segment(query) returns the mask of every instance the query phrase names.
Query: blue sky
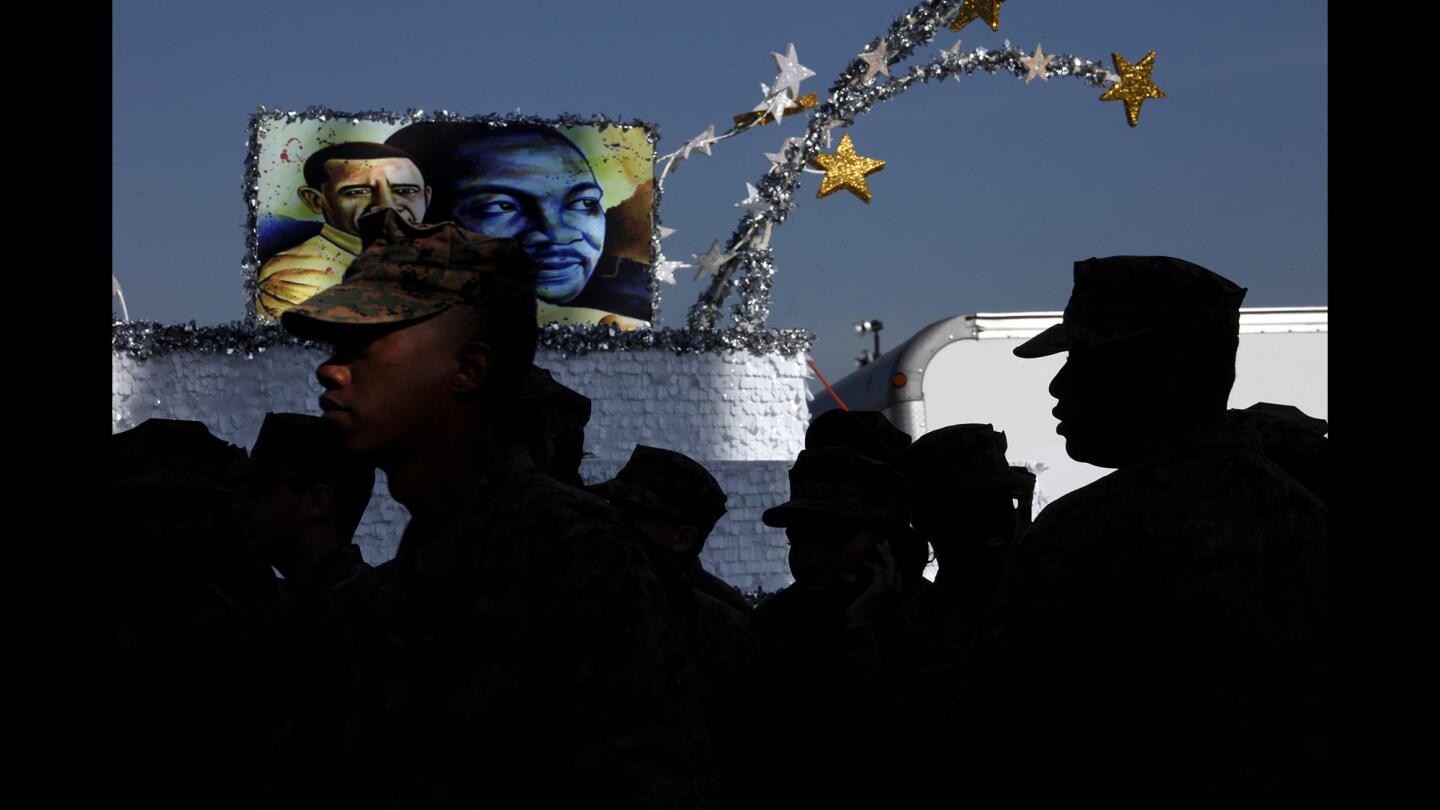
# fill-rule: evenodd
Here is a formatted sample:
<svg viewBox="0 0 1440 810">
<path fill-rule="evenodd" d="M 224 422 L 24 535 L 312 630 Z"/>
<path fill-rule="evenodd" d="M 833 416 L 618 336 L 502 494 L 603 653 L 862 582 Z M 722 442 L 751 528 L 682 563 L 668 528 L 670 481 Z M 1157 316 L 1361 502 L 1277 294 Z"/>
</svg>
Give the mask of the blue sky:
<svg viewBox="0 0 1440 810">
<path fill-rule="evenodd" d="M 900 69 L 963 40 L 965 50 L 1012 44 L 1106 61 L 1114 51 L 1132 61 L 1155 49 L 1154 81 L 1169 97 L 1145 103 L 1138 129 L 1127 127 L 1122 107 L 1072 77 L 1026 83 L 1005 73 L 923 85 L 872 111 L 849 130 L 860 154 L 888 161 L 870 180 L 870 206 L 843 192 L 817 201 L 818 175 L 807 175 L 789 219 L 772 237 L 776 266 L 770 325 L 808 328 L 818 335 L 812 356 L 829 379 L 843 377 L 869 342 L 854 335 L 852 324 L 867 317 L 883 320 L 885 349 L 933 321 L 964 312 L 1062 309 L 1070 290 L 1074 259 L 1119 254 L 1169 254 L 1198 262 L 1250 288 L 1246 306 L 1328 305 L 1328 4 L 1303 0 L 1180 2 L 1176 0 L 1010 0 L 1002 7 L 999 33 L 975 22 L 957 34 L 945 31 Z M 159 2 L 138 0 L 113 3 L 112 262 L 133 318 L 212 324 L 241 318 L 245 209 L 241 186 L 248 117 L 260 104 L 288 110 L 320 105 L 346 112 L 442 108 L 458 113 L 601 114 L 659 124 L 661 153 L 753 106 L 776 72 L 770 54 L 794 42 L 801 62 L 818 73 L 801 87 L 824 96 L 835 76 L 909 4 L 872 0 L 523 2 Z M 662 221 L 679 232 L 664 243 L 669 257 L 684 260 L 730 234 L 741 212 L 732 206 L 769 165 L 763 156 L 804 126 L 787 118 L 781 125 L 752 130 L 684 163 L 666 184 Z M 683 269 L 678 288 L 665 287 L 661 323 L 679 326 L 700 288 Z"/>
</svg>

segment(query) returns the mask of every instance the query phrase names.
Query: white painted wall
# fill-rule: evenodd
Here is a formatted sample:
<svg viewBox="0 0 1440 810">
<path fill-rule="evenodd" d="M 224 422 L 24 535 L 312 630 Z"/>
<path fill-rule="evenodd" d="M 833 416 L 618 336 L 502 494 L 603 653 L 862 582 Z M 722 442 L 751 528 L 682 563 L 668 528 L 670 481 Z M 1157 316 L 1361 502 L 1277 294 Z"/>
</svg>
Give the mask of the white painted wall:
<svg viewBox="0 0 1440 810">
<path fill-rule="evenodd" d="M 790 582 L 784 534 L 759 522 L 763 509 L 788 499 L 787 470 L 802 447 L 808 416 L 804 357 L 756 356 L 744 351 L 678 355 L 668 350 L 563 355 L 543 350 L 535 359 L 562 383 L 593 399 L 593 413 L 586 435 L 586 450 L 596 455 L 581 467 L 587 483 L 606 479 L 624 463 L 637 442 L 684 452 L 710 469 L 730 497 L 730 509 L 707 542 L 702 559 L 707 568 L 743 590 L 777 590 Z M 321 351 L 275 346 L 251 356 L 175 351 L 141 361 L 124 352 L 112 353 L 112 432 L 124 431 L 152 417 L 198 420 L 226 442 L 249 448 L 269 410 L 319 414 L 317 400 L 322 391 L 312 372 L 323 357 Z M 382 472 L 377 474 L 377 491 L 356 535 L 367 562 L 376 563 L 392 558 L 409 513 L 389 497 Z"/>
</svg>

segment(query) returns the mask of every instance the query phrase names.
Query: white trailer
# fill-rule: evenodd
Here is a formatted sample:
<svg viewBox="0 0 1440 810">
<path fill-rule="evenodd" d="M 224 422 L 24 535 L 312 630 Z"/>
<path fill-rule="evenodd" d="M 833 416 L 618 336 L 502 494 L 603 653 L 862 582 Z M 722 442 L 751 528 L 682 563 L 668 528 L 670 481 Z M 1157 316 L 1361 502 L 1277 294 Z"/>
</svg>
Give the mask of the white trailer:
<svg viewBox="0 0 1440 810">
<path fill-rule="evenodd" d="M 933 429 L 958 423 L 989 423 L 1007 435 L 1011 464 L 1023 464 L 1037 474 L 1034 510 L 1038 513 L 1045 503 L 1093 481 L 1110 471 L 1069 459 L 1051 411 L 1055 403 L 1047 387 L 1066 359 L 1065 353 L 1029 360 L 1014 357 L 1012 349 L 1061 320 L 1061 312 L 962 314 L 931 324 L 897 347 L 833 385 L 835 393 L 851 410 L 878 410 L 914 439 Z M 1328 307 L 1242 308 L 1235 384 L 1229 401 L 1232 408 L 1243 408 L 1259 402 L 1294 405 L 1311 416 L 1328 419 L 1327 359 L 1328 355 Z M 821 390 L 810 403 L 812 416 L 839 406 L 830 392 Z"/>
</svg>

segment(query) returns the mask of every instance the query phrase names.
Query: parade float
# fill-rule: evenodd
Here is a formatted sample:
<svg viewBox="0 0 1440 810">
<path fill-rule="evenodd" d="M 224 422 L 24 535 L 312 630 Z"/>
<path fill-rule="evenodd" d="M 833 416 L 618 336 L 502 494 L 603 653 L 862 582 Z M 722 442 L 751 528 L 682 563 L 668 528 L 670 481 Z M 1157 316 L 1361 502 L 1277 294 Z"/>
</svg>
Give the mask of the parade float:
<svg viewBox="0 0 1440 810">
<path fill-rule="evenodd" d="M 1067 54 L 1004 48 L 930 47 L 939 34 L 979 21 L 999 31 L 1000 0 L 929 0 L 904 13 L 845 66 L 823 99 L 799 86 L 816 73 L 800 63 L 794 44 L 773 55 L 777 74 L 761 87 L 761 100 L 718 134 L 714 125 L 667 154 L 655 154 L 661 131 L 655 124 L 593 116 L 462 115 L 445 110 L 339 112 L 317 106 L 301 111 L 262 108 L 252 115 L 243 188 L 249 213 L 243 268 L 244 318 L 224 325 L 166 324 L 114 318 L 112 344 L 112 431 L 124 431 L 152 417 L 199 420 L 223 440 L 248 448 L 267 412 L 319 413 L 320 386 L 313 373 L 330 348 L 291 337 L 274 319 L 286 307 L 339 280 L 359 241 L 346 227 L 369 204 L 393 208 L 417 222 L 453 220 L 482 234 L 518 237 L 543 265 L 537 296 L 541 328 L 536 364 L 593 401 L 581 474 L 588 482 L 610 478 L 638 442 L 680 451 L 710 468 L 729 496 L 728 510 L 703 549 L 704 566 L 745 591 L 776 590 L 790 582 L 784 533 L 761 524 L 761 512 L 788 497 L 787 469 L 801 449 L 809 416 L 809 331 L 769 325 L 770 286 L 776 269 L 772 241 L 801 196 L 806 174 L 818 175 L 817 200 L 845 191 L 867 204 L 873 199 L 867 178 L 886 166 L 843 131 L 890 100 L 917 88 L 986 73 L 1030 81 L 1066 77 L 1102 91 L 1099 100 L 1123 102 L 1128 125 L 1137 126 L 1143 101 L 1165 97 L 1151 80 L 1154 52 L 1132 62 L 1114 53 L 1109 65 Z M 686 263 L 666 257 L 661 212 L 666 186 L 682 166 L 730 140 L 775 131 L 794 119 L 804 121 L 803 134 L 784 138 L 763 176 L 744 184 L 740 221 L 729 235 Z M 393 557 L 408 515 L 389 495 L 382 476 L 355 538 L 371 564 Z M 658 326 L 664 290 L 684 268 L 710 280 L 679 328 Z M 364 168 L 365 177 L 317 176 L 316 153 Z M 552 178 L 552 189 L 523 188 L 522 172 Z M 532 226 L 516 224 L 532 208 Z"/>
</svg>

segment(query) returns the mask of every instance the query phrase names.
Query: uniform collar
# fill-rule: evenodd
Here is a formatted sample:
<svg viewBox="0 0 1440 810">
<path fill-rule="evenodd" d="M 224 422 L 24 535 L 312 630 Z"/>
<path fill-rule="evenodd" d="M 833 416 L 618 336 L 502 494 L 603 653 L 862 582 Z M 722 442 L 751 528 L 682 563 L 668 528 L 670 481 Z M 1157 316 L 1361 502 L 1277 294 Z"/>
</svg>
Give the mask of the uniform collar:
<svg viewBox="0 0 1440 810">
<path fill-rule="evenodd" d="M 342 231 L 326 223 L 322 227 L 320 236 L 350 254 L 358 256 L 362 249 L 362 243 L 360 237 Z"/>
</svg>

